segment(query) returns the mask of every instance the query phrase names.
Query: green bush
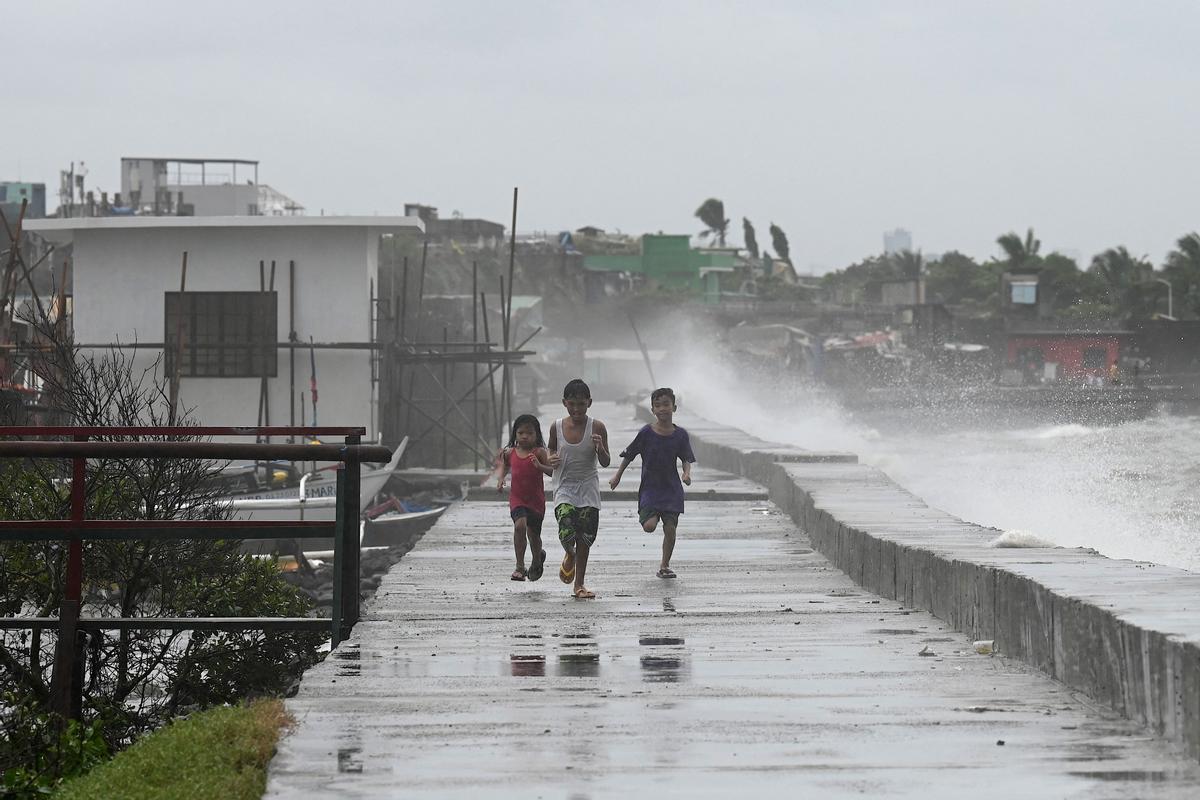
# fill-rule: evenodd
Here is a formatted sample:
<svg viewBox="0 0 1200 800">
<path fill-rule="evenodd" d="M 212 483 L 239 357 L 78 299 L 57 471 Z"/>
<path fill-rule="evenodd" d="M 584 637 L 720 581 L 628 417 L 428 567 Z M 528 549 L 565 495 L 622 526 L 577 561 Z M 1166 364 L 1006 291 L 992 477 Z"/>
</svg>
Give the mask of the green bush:
<svg viewBox="0 0 1200 800">
<path fill-rule="evenodd" d="M 41 709 L 39 704 L 8 691 L 0 700 L 5 709 L 0 719 L 0 731 L 6 756 L 6 766 L 0 774 L 0 796 L 13 799 L 45 796 L 62 780 L 85 774 L 94 766 L 108 759 L 110 751 L 104 738 L 101 724 L 97 721 L 84 724 L 73 721 L 62 727 L 58 720 Z"/>
</svg>

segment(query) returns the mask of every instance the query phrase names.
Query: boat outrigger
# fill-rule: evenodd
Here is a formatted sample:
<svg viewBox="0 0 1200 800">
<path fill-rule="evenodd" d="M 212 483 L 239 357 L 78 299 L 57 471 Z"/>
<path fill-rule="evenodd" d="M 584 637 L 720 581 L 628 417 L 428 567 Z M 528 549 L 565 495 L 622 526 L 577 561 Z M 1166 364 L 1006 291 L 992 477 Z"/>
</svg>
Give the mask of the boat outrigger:
<svg viewBox="0 0 1200 800">
<path fill-rule="evenodd" d="M 445 505 L 415 508 L 393 497 L 376 504 L 376 499 L 396 471 L 408 443 L 406 436 L 396 448 L 390 461 L 379 468 L 363 470 L 360 477 L 360 544 L 365 547 L 384 547 L 402 542 L 431 525 L 445 510 Z M 336 512 L 336 481 L 331 478 L 333 468 L 321 468 L 301 475 L 298 485 L 234 495 L 226 500 L 239 519 L 333 519 Z"/>
</svg>

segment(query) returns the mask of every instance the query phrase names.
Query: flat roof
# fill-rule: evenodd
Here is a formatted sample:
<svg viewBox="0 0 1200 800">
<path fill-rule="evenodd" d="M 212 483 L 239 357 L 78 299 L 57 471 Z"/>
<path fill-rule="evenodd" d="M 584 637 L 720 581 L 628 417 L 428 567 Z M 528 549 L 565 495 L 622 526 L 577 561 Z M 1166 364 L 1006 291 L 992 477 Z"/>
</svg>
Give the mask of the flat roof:
<svg viewBox="0 0 1200 800">
<path fill-rule="evenodd" d="M 255 160 L 224 158 L 206 158 L 184 157 L 122 157 L 121 161 L 158 161 L 176 163 L 201 164 L 211 163 L 226 164 L 244 164 L 257 165 L 261 162 Z"/>
<path fill-rule="evenodd" d="M 23 226 L 25 230 L 36 232 L 53 241 L 70 241 L 76 231 L 91 230 L 130 230 L 224 228 L 308 228 L 316 227 L 333 228 L 357 227 L 407 229 L 424 233 L 424 226 L 419 217 L 392 216 L 115 216 L 110 217 L 54 218 L 27 220 Z"/>
</svg>

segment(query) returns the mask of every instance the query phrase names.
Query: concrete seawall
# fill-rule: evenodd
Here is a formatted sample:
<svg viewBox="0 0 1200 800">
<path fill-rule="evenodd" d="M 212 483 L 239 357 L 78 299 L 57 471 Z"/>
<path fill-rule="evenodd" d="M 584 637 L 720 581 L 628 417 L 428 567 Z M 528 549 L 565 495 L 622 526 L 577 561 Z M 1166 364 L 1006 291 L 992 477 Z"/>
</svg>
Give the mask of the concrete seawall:
<svg viewBox="0 0 1200 800">
<path fill-rule="evenodd" d="M 675 420 L 689 431 L 698 462 L 769 486 L 770 498 L 807 531 L 818 550 L 865 589 L 933 614 L 974 639 L 994 639 L 997 651 L 1020 659 L 1182 747 L 1196 760 L 1200 757 L 1200 574 L 1154 564 L 1110 559 L 1089 550 L 1050 547 L 997 549 L 988 545 L 1001 532 L 972 524 L 933 508 L 851 454 L 819 453 L 760 440 L 742 431 L 681 412 Z M 648 409 L 639 408 L 639 415 L 648 420 Z"/>
</svg>

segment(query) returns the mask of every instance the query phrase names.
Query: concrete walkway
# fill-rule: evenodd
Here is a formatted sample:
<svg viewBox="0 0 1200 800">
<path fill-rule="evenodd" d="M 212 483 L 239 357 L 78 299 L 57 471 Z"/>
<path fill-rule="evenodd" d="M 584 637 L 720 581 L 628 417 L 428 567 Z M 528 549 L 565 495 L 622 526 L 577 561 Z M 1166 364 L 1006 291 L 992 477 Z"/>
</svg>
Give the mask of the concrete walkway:
<svg viewBox="0 0 1200 800">
<path fill-rule="evenodd" d="M 574 601 L 551 567 L 540 583 L 511 583 L 511 526 L 502 500 L 473 501 L 455 506 L 387 576 L 350 640 L 308 675 L 288 707 L 299 723 L 271 765 L 268 797 L 637 797 L 655 795 L 726 797 L 750 789 L 820 797 L 1188 798 L 1200 796 L 1200 769 L 1136 725 L 1094 707 L 1049 678 L 1012 660 L 975 654 L 969 641 L 931 616 L 867 594 L 815 552 L 787 517 L 762 500 L 722 500 L 718 486 L 739 498 L 760 488 L 698 467 L 673 564 L 680 577 L 671 582 L 655 578 L 660 537 L 641 532 L 632 500 L 606 503 L 588 576 L 596 601 Z M 609 408 L 597 412 L 609 425 L 616 451 L 638 427 Z M 549 528 L 546 539 L 551 565 L 562 554 Z"/>
</svg>

